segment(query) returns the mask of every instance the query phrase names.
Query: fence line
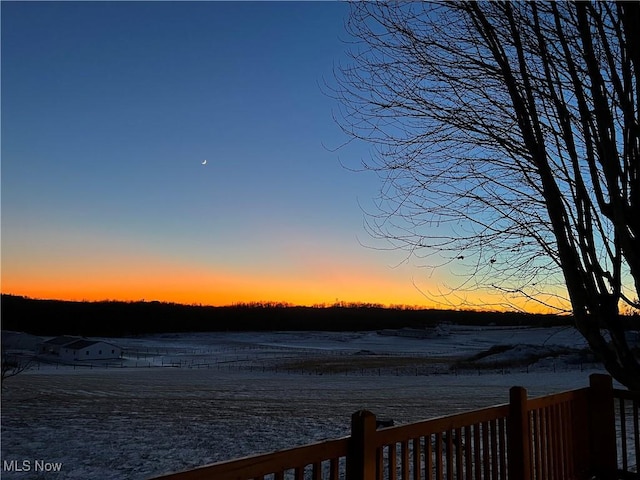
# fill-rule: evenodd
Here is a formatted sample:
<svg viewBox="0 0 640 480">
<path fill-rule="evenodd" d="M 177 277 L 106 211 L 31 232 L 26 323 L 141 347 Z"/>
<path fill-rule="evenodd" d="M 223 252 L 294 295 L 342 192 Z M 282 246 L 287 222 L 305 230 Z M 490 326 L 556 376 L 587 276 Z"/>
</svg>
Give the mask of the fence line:
<svg viewBox="0 0 640 480">
<path fill-rule="evenodd" d="M 385 367 L 366 367 L 348 366 L 342 369 L 333 369 L 323 365 L 323 359 L 319 360 L 317 366 L 293 367 L 286 364 L 266 361 L 259 361 L 247 356 L 232 358 L 217 359 L 213 361 L 201 361 L 210 359 L 179 358 L 180 356 L 165 358 L 160 358 L 155 361 L 150 360 L 141 355 L 136 357 L 132 356 L 113 360 L 63 362 L 51 357 L 34 357 L 33 368 L 37 369 L 45 365 L 53 365 L 57 368 L 66 367 L 75 369 L 152 368 L 161 368 L 165 367 L 195 369 L 214 369 L 224 371 L 270 372 L 281 374 L 296 375 L 322 375 L 367 377 L 382 376 L 417 376 L 452 375 L 480 375 L 495 374 L 510 375 L 514 373 L 528 374 L 539 373 L 540 369 L 527 367 L 505 368 L 500 367 L 472 369 L 468 368 L 457 368 L 446 363 L 429 365 L 405 365 L 398 367 L 389 366 Z M 587 365 L 560 365 L 548 371 L 557 372 L 579 370 L 581 372 L 592 367 L 591 363 Z"/>
</svg>

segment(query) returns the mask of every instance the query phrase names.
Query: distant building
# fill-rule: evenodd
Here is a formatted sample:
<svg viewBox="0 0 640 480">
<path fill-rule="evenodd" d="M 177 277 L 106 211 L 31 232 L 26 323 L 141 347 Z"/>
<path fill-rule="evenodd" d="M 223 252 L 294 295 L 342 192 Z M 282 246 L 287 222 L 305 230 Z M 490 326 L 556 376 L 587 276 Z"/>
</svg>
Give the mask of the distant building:
<svg viewBox="0 0 640 480">
<path fill-rule="evenodd" d="M 41 344 L 39 352 L 42 355 L 58 357 L 60 360 L 67 361 L 102 360 L 120 358 L 122 354 L 122 348 L 111 343 L 79 337 L 65 336 L 59 336 L 46 341 Z"/>
<path fill-rule="evenodd" d="M 65 336 L 61 336 L 52 338 L 41 343 L 40 348 L 38 353 L 45 355 L 60 356 L 60 351 L 63 346 L 70 344 L 82 338 L 81 337 Z"/>
</svg>

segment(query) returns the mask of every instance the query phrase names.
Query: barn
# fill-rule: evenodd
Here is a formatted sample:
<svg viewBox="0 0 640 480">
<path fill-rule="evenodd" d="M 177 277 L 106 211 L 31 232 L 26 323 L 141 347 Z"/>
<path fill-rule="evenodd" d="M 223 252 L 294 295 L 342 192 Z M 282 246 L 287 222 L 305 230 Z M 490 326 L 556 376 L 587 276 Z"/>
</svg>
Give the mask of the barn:
<svg viewBox="0 0 640 480">
<path fill-rule="evenodd" d="M 122 348 L 114 344 L 108 342 L 80 337 L 60 336 L 43 342 L 40 349 L 40 353 L 45 355 L 58 357 L 60 360 L 69 361 L 98 360 L 117 359 L 121 357 L 122 353 Z"/>
</svg>

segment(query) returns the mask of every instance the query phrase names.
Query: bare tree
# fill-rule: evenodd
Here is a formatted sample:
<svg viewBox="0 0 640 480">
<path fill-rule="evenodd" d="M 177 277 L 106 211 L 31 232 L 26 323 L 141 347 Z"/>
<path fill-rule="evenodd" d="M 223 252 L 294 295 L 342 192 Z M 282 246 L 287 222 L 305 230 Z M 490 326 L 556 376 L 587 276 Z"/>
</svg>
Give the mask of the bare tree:
<svg viewBox="0 0 640 480">
<path fill-rule="evenodd" d="M 372 159 L 363 165 L 384 177 L 376 215 L 369 216 L 370 231 L 417 255 L 434 255 L 467 267 L 469 282 L 516 294 L 560 308 L 570 307 L 577 327 L 611 374 L 629 388 L 640 390 L 640 367 L 636 351 L 628 345 L 620 307 L 637 311 L 640 286 L 640 64 L 640 3 L 446 2 L 354 2 L 346 27 L 354 39 L 349 63 L 338 69 L 336 95 L 340 102 L 339 124 L 351 136 L 374 144 Z"/>
<path fill-rule="evenodd" d="M 3 389 L 5 380 L 11 377 L 16 376 L 31 367 L 32 359 L 17 355 L 10 354 L 3 351 L 1 358 L 0 384 Z"/>
</svg>

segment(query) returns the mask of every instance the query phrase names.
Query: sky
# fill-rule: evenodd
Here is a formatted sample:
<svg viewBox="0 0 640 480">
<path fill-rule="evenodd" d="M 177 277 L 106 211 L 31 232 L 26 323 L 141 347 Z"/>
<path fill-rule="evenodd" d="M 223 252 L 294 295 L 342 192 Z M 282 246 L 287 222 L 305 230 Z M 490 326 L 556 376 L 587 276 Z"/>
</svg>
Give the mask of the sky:
<svg viewBox="0 0 640 480">
<path fill-rule="evenodd" d="M 351 170 L 370 155 L 370 145 L 354 142 L 340 148 L 348 139 L 333 118 L 338 103 L 328 94 L 336 66 L 347 61 L 344 25 L 349 5 L 337 2 L 2 2 L 2 194 L 2 292 L 39 298 L 82 300 L 152 300 L 213 305 L 268 301 L 307 305 L 352 302 L 457 307 L 460 299 L 434 300 L 450 280 L 450 272 L 423 268 L 424 264 L 370 237 L 364 228 L 365 210 L 372 210 L 381 180 L 372 173 Z"/>
</svg>

